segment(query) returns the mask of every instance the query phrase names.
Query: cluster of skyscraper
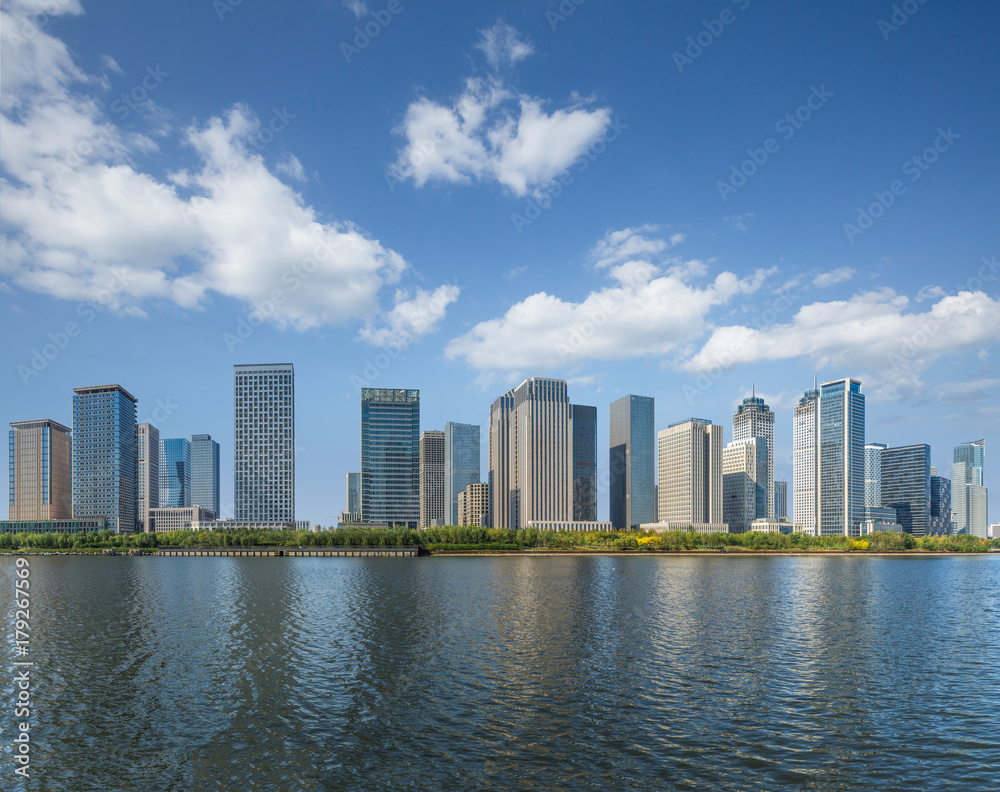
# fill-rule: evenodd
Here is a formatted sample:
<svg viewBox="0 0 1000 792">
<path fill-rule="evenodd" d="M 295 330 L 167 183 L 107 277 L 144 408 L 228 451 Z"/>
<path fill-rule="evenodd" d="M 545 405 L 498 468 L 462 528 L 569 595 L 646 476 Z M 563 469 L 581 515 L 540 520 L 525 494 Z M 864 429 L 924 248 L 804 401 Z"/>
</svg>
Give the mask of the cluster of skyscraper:
<svg viewBox="0 0 1000 792">
<path fill-rule="evenodd" d="M 118 384 L 73 389 L 73 430 L 51 419 L 11 423 L 9 435 L 9 517 L 2 530 L 43 530 L 72 531 L 105 528 L 118 532 L 150 531 L 158 512 L 173 524 L 169 510 L 199 507 L 201 514 L 217 514 L 219 506 L 219 445 L 207 435 L 161 440 L 155 425 L 136 423 L 136 398 Z"/>
<path fill-rule="evenodd" d="M 447 422 L 442 430 L 420 431 L 420 391 L 366 387 L 361 394 L 361 471 L 348 474 L 347 509 L 340 524 L 429 526 L 449 524 L 520 528 L 592 529 L 648 527 L 724 531 L 802 531 L 815 535 L 862 535 L 879 530 L 904 530 L 917 536 L 958 532 L 987 537 L 987 493 L 983 477 L 985 442 L 980 440 L 955 447 L 952 480 L 935 475 L 927 444 L 892 448 L 865 441 L 865 399 L 858 379 L 841 379 L 807 390 L 793 412 L 793 521 L 787 521 L 787 483 L 775 480 L 774 414 L 759 396 L 746 397 L 733 416 L 732 441 L 724 446 L 722 427 L 699 417 L 676 422 L 656 433 L 654 399 L 630 394 L 609 405 L 609 523 L 597 522 L 597 407 L 571 404 L 564 380 L 534 377 L 496 398 L 489 411 L 487 481 L 480 476 L 480 425 Z M 291 364 L 234 365 L 234 520 L 219 520 L 219 445 L 207 434 L 161 440 L 156 426 L 136 423 L 136 399 L 118 384 L 74 389 L 72 430 L 50 419 L 11 423 L 9 521 L 0 530 L 170 530 L 180 527 L 294 527 L 295 523 L 295 445 L 294 370 Z"/>
</svg>

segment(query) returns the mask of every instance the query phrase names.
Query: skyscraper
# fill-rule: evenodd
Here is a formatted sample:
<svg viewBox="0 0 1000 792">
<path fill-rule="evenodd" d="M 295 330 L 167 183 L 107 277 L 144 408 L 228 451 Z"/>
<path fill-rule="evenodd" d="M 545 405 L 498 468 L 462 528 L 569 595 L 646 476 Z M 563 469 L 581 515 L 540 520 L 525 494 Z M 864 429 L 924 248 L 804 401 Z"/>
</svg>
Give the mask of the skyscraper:
<svg viewBox="0 0 1000 792">
<path fill-rule="evenodd" d="M 347 475 L 347 512 L 354 515 L 358 515 L 362 512 L 361 497 L 361 472 L 349 472 Z"/>
<path fill-rule="evenodd" d="M 429 526 L 440 525 L 445 522 L 446 509 L 445 490 L 445 432 L 438 430 L 429 430 L 421 433 L 419 441 L 420 447 L 420 517 L 418 527 L 422 529 Z"/>
<path fill-rule="evenodd" d="M 820 391 L 815 388 L 806 392 L 794 409 L 793 422 L 793 522 L 801 524 L 806 534 L 815 535 L 819 532 L 819 409 Z"/>
<path fill-rule="evenodd" d="M 931 490 L 930 515 L 928 531 L 933 535 L 951 535 L 952 529 L 951 480 L 936 475 L 936 469 L 931 468 L 930 486 Z"/>
<path fill-rule="evenodd" d="M 490 408 L 489 491 L 492 527 L 520 528 L 535 521 L 574 521 L 578 515 L 594 513 L 596 506 L 596 408 L 575 406 L 569 403 L 566 381 L 532 377 L 498 398 Z"/>
<path fill-rule="evenodd" d="M 896 522 L 902 526 L 903 531 L 919 538 L 927 535 L 931 508 L 930 447 L 925 444 L 893 448 L 884 448 L 881 453 L 881 506 L 896 510 Z"/>
<path fill-rule="evenodd" d="M 878 443 L 866 443 L 865 448 L 865 496 L 864 503 L 865 507 L 882 507 L 882 452 L 887 448 L 886 444 Z"/>
<path fill-rule="evenodd" d="M 191 506 L 191 447 L 188 438 L 169 438 L 160 440 L 160 497 L 160 508 L 185 508 Z"/>
<path fill-rule="evenodd" d="M 654 398 L 629 394 L 611 403 L 609 426 L 610 444 L 609 461 L 610 483 L 610 519 L 615 528 L 624 529 L 655 521 L 655 474 L 656 452 L 655 413 Z"/>
<path fill-rule="evenodd" d="M 134 533 L 138 516 L 137 503 L 137 438 L 136 399 L 118 384 L 74 388 L 73 411 L 73 518 L 104 517 L 110 530 L 120 533 Z"/>
<path fill-rule="evenodd" d="M 864 520 L 864 489 L 865 399 L 861 391 L 861 382 L 853 379 L 843 379 L 822 384 L 820 391 L 819 416 L 820 463 L 819 490 L 819 535 L 858 535 L 860 523 Z"/>
<path fill-rule="evenodd" d="M 150 423 L 142 423 L 137 426 L 137 503 L 138 521 L 137 530 L 143 532 L 151 532 L 150 510 L 159 508 L 160 482 L 159 464 L 160 458 L 160 442 L 158 429 Z"/>
<path fill-rule="evenodd" d="M 72 438 L 70 429 L 52 420 L 39 420 L 10 423 L 9 436 L 9 497 L 8 520 L 59 520 L 72 518 Z"/>
<path fill-rule="evenodd" d="M 289 364 L 250 364 L 234 366 L 234 516 L 236 520 L 267 522 L 295 522 L 295 470 L 294 367 Z"/>
<path fill-rule="evenodd" d="M 774 414 L 764 400 L 754 395 L 745 398 L 733 416 L 733 442 L 737 443 L 753 438 L 757 438 L 763 441 L 763 468 L 760 473 L 764 488 L 758 491 L 758 495 L 764 499 L 765 514 L 759 515 L 771 519 L 775 517 L 774 494 Z"/>
<path fill-rule="evenodd" d="M 774 481 L 775 519 L 780 520 L 787 519 L 788 515 L 787 504 L 787 481 Z"/>
<path fill-rule="evenodd" d="M 985 439 L 960 444 L 954 448 L 952 486 L 952 506 L 956 532 L 985 538 L 987 534 L 987 521 L 988 492 L 984 484 Z"/>
<path fill-rule="evenodd" d="M 459 525 L 458 496 L 470 484 L 480 482 L 480 426 L 447 422 L 444 431 L 444 475 L 445 523 L 452 525 Z"/>
<path fill-rule="evenodd" d="M 361 398 L 361 448 L 362 514 L 364 522 L 383 522 L 416 528 L 420 518 L 420 401 L 419 390 L 372 388 L 363 388 Z"/>
<path fill-rule="evenodd" d="M 577 521 L 597 521 L 597 475 L 596 464 L 597 442 L 597 411 L 595 406 L 572 405 L 571 416 L 571 424 L 573 475 L 573 501 L 572 520 Z"/>
<path fill-rule="evenodd" d="M 671 425 L 658 433 L 659 500 L 658 515 L 660 522 L 686 522 L 690 524 L 720 524 L 724 522 L 723 514 L 722 427 L 704 419 L 691 418 Z"/>
<path fill-rule="evenodd" d="M 196 434 L 191 437 L 190 444 L 191 466 L 191 492 L 190 505 L 199 506 L 212 511 L 217 518 L 221 518 L 220 509 L 220 450 L 219 443 L 213 440 L 209 434 Z"/>
<path fill-rule="evenodd" d="M 723 450 L 722 458 L 723 488 L 723 499 L 722 520 L 729 525 L 730 533 L 744 533 L 750 531 L 752 523 L 755 519 L 766 517 L 767 501 L 765 494 L 768 458 L 766 440 L 758 436 L 728 444 Z"/>
</svg>

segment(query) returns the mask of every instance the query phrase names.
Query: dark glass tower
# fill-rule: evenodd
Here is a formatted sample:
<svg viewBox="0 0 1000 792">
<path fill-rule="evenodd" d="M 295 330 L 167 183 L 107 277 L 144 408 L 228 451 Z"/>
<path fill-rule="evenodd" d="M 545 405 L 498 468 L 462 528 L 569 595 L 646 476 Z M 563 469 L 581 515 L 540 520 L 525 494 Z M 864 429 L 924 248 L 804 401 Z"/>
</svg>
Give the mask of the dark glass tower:
<svg viewBox="0 0 1000 792">
<path fill-rule="evenodd" d="M 366 522 L 388 523 L 416 528 L 420 518 L 420 405 L 419 390 L 371 388 L 363 388 L 361 398 L 361 453 L 362 519 Z"/>
</svg>

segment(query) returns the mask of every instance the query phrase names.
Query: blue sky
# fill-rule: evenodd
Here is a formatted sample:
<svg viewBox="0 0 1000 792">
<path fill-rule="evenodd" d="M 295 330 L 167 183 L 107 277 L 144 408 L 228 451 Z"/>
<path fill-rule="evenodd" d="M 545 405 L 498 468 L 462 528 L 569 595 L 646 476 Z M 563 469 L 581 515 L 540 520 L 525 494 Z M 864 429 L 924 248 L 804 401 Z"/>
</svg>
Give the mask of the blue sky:
<svg viewBox="0 0 1000 792">
<path fill-rule="evenodd" d="M 752 0 L 674 3 L 310 2 L 78 3 L 72 0 L 9 0 L 2 9 L 0 183 L 3 420 L 71 419 L 72 387 L 119 382 L 139 398 L 139 415 L 169 437 L 208 432 L 222 444 L 222 502 L 232 504 L 232 364 L 291 361 L 297 369 L 297 516 L 324 524 L 345 507 L 345 473 L 359 468 L 361 386 L 420 388 L 424 430 L 450 421 L 486 424 L 491 400 L 529 375 L 567 378 L 572 401 L 599 407 L 599 449 L 607 446 L 607 404 L 628 392 L 656 397 L 657 428 L 694 415 L 731 427 L 732 409 L 755 386 L 776 412 L 777 477 L 791 480 L 791 407 L 812 381 L 856 376 L 868 398 L 867 440 L 897 445 L 928 442 L 940 473 L 950 476 L 952 446 L 985 436 L 992 522 L 999 521 L 1000 466 L 990 462 L 1000 420 L 1000 151 L 1000 59 L 996 46 L 1000 9 L 990 2 L 850 2 L 820 5 Z M 600 452 L 599 517 L 607 517 L 606 452 Z"/>
</svg>

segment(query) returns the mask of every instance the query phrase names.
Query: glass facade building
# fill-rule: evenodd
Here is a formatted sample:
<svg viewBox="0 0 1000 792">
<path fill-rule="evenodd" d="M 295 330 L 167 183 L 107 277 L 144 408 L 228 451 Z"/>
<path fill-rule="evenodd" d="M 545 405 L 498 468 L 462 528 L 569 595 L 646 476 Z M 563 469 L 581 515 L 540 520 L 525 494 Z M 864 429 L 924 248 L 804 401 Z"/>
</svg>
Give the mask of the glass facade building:
<svg viewBox="0 0 1000 792">
<path fill-rule="evenodd" d="M 572 429 L 573 495 L 573 521 L 597 521 L 597 472 L 596 465 L 597 443 L 597 410 L 595 406 L 573 405 L 571 413 Z"/>
<path fill-rule="evenodd" d="M 964 533 L 983 538 L 987 537 L 988 517 L 987 519 L 988 492 L 984 484 L 985 439 L 961 444 L 954 448 L 952 486 L 952 507 L 956 533 Z"/>
<path fill-rule="evenodd" d="M 736 443 L 756 438 L 762 441 L 763 466 L 759 473 L 764 487 L 757 493 L 763 500 L 765 514 L 761 515 L 771 519 L 775 517 L 774 492 L 774 414 L 764 400 L 754 395 L 743 400 L 733 417 L 733 442 Z"/>
<path fill-rule="evenodd" d="M 401 389 L 363 388 L 361 396 L 361 509 L 363 521 L 401 525 L 416 529 L 420 517 L 420 401 L 419 390 Z"/>
<path fill-rule="evenodd" d="M 930 447 L 925 444 L 893 448 L 885 448 L 881 455 L 882 487 L 882 503 L 878 505 L 895 510 L 897 522 L 905 532 L 917 537 L 927 536 L 931 509 Z"/>
<path fill-rule="evenodd" d="M 295 430 L 294 369 L 292 364 L 249 364 L 234 366 L 234 519 L 242 521 L 292 523 L 295 518 Z"/>
<path fill-rule="evenodd" d="M 62 520 L 72 518 L 72 438 L 70 429 L 55 421 L 44 419 L 40 420 L 11 423 L 9 435 L 9 497 L 8 520 Z"/>
<path fill-rule="evenodd" d="M 105 518 L 108 529 L 118 533 L 131 533 L 135 531 L 138 515 L 137 498 L 138 482 L 136 398 L 118 384 L 73 389 L 73 518 Z"/>
<path fill-rule="evenodd" d="M 160 439 L 160 485 L 159 508 L 185 508 L 191 506 L 191 446 L 189 440 L 185 438 Z"/>
<path fill-rule="evenodd" d="M 774 486 L 775 520 L 787 519 L 788 515 L 787 502 L 787 482 L 775 480 Z"/>
<path fill-rule="evenodd" d="M 347 475 L 347 507 L 346 511 L 351 514 L 355 514 L 360 515 L 362 510 L 361 501 L 361 472 L 349 472 Z"/>
<path fill-rule="evenodd" d="M 609 454 L 610 520 L 616 529 L 625 529 L 656 521 L 655 482 L 656 451 L 655 406 L 653 397 L 629 395 L 610 403 L 609 430 L 610 447 Z"/>
<path fill-rule="evenodd" d="M 865 447 L 865 507 L 882 507 L 882 452 L 887 448 L 886 444 L 876 443 L 867 443 Z"/>
<path fill-rule="evenodd" d="M 190 505 L 210 510 L 216 518 L 220 518 L 220 445 L 207 434 L 196 434 L 191 437 L 190 444 L 191 472 Z"/>
<path fill-rule="evenodd" d="M 480 456 L 481 452 L 480 426 L 447 422 L 444 431 L 445 520 L 448 525 L 459 525 L 458 496 L 471 484 L 480 482 L 481 478 Z"/>
<path fill-rule="evenodd" d="M 935 475 L 933 469 L 930 479 L 931 496 L 930 507 L 930 514 L 928 530 L 931 535 L 949 535 L 953 532 L 952 519 L 951 480 Z"/>
<path fill-rule="evenodd" d="M 823 384 L 820 389 L 819 410 L 819 535 L 826 536 L 835 535 L 858 536 L 864 516 L 864 492 L 865 398 L 861 391 L 860 380 L 844 379 Z"/>
</svg>

